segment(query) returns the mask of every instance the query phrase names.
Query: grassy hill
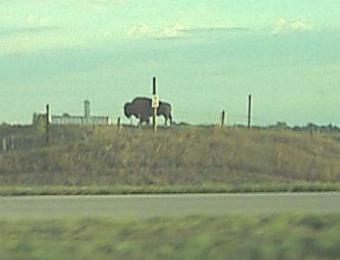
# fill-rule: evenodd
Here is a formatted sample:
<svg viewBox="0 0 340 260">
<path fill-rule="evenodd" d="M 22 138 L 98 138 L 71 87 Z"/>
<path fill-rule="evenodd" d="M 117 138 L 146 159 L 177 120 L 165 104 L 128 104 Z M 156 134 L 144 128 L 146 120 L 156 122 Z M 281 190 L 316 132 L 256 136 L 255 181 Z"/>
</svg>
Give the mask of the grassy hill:
<svg viewBox="0 0 340 260">
<path fill-rule="evenodd" d="M 150 128 L 123 127 L 119 133 L 114 126 L 102 127 L 61 127 L 53 126 L 51 130 L 51 145 L 46 147 L 44 132 L 40 127 L 0 127 L 0 138 L 6 137 L 10 145 L 10 135 L 14 136 L 14 149 L 0 153 L 0 178 L 1 190 L 4 194 L 25 189 L 29 193 L 34 193 L 29 187 L 38 187 L 42 193 L 56 193 L 61 190 L 65 193 L 90 193 L 155 192 L 179 192 L 190 191 L 194 192 L 255 191 L 316 190 L 340 190 L 340 134 L 316 134 L 312 135 L 308 132 L 298 132 L 290 130 L 230 128 L 187 126 L 176 126 L 168 128 L 160 128 L 155 135 Z"/>
</svg>

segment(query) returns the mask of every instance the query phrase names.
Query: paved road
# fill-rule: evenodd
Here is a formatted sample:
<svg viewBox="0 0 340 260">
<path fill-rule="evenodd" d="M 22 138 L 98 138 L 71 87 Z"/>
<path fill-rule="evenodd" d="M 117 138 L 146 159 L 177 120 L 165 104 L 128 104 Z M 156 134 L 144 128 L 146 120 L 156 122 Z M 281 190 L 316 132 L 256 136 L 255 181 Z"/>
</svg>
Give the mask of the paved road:
<svg viewBox="0 0 340 260">
<path fill-rule="evenodd" d="M 177 195 L 139 195 L 105 196 L 39 196 L 17 197 L 0 197 L 0 219 L 16 219 L 39 218 L 45 219 L 83 217 L 107 217 L 119 219 L 142 218 L 148 217 L 171 216 L 205 215 L 246 214 L 266 214 L 287 212 L 320 214 L 331 213 L 340 213 L 340 193 L 266 193 L 261 194 L 217 194 Z"/>
</svg>

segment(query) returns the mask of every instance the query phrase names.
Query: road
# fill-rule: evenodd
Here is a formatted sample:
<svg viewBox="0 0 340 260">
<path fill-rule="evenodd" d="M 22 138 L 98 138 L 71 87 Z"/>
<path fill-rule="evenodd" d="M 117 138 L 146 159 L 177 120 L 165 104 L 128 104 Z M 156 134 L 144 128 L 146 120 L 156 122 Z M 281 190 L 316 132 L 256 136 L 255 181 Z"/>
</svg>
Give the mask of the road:
<svg viewBox="0 0 340 260">
<path fill-rule="evenodd" d="M 319 214 L 336 213 L 340 214 L 340 193 L 263 193 L 259 194 L 205 194 L 157 195 L 124 195 L 102 196 L 46 196 L 0 197 L 0 219 L 52 219 L 82 217 L 107 217 L 117 219 L 127 219 L 170 216 L 205 215 L 216 216 L 228 214 L 267 214 L 289 212 Z"/>
</svg>

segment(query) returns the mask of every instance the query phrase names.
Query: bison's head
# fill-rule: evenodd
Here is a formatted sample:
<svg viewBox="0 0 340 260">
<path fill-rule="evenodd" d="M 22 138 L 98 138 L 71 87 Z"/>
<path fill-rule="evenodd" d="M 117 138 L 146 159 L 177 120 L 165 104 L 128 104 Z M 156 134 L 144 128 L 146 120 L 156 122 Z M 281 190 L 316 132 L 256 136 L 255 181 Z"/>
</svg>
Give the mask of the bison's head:
<svg viewBox="0 0 340 260">
<path fill-rule="evenodd" d="M 132 104 L 130 103 L 126 103 L 124 106 L 124 113 L 127 118 L 130 118 L 132 115 Z"/>
</svg>

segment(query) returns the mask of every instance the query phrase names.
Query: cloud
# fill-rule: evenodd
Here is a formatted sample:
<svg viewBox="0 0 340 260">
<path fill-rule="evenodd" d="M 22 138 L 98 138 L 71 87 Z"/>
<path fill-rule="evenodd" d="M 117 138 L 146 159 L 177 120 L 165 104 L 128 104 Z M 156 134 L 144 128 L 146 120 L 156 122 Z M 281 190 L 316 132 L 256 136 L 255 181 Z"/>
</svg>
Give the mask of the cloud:
<svg viewBox="0 0 340 260">
<path fill-rule="evenodd" d="M 87 2 L 94 4 L 104 5 L 111 4 L 120 4 L 128 1 L 126 0 L 90 0 Z"/>
<path fill-rule="evenodd" d="M 37 27 L 31 27 L 11 28 L 0 28 L 0 37 L 12 36 L 23 35 L 28 35 L 39 34 L 48 33 L 52 32 L 61 31 L 61 28 L 56 26 L 41 26 Z"/>
<path fill-rule="evenodd" d="M 183 30 L 183 27 L 180 25 L 174 25 L 172 26 L 168 26 L 163 28 L 159 31 L 158 36 L 160 38 L 175 38 L 180 36 L 181 30 Z"/>
<path fill-rule="evenodd" d="M 47 26 L 48 22 L 48 17 L 46 16 L 42 16 L 33 14 L 29 14 L 26 18 L 26 21 L 28 25 L 33 26 Z"/>
<path fill-rule="evenodd" d="M 141 24 L 143 25 L 136 25 L 129 29 L 128 34 L 131 38 L 140 39 L 140 38 L 144 38 L 163 39 L 176 38 L 180 36 L 181 30 L 184 28 L 180 25 L 176 25 L 168 26 L 160 28 L 155 28 L 151 26 L 146 24 Z"/>
<path fill-rule="evenodd" d="M 93 31 L 83 30 L 74 30 L 66 27 L 50 26 L 42 26 L 38 27 L 7 28 L 0 28 L 0 55 L 11 55 L 26 54 L 38 51 L 45 51 L 57 49 L 73 49 L 92 48 L 106 45 L 108 40 L 110 43 L 113 36 L 112 31 L 100 30 Z"/>
<path fill-rule="evenodd" d="M 130 28 L 128 32 L 128 35 L 133 38 L 138 38 L 149 37 L 154 33 L 154 29 L 150 26 L 146 24 L 141 24 L 143 25 L 136 25 Z"/>
<path fill-rule="evenodd" d="M 26 53 L 32 51 L 54 47 L 58 47 L 58 43 L 62 46 L 67 45 L 66 32 L 64 28 L 51 23 L 50 21 L 50 17 L 34 13 L 28 13 L 27 15 L 21 16 L 16 18 L 16 21 L 13 20 L 5 26 L 0 26 L 0 54 Z"/>
<path fill-rule="evenodd" d="M 39 15 L 31 13 L 19 20 L 21 25 L 20 27 L 18 24 L 13 23 L 10 25 L 6 27 L 0 27 L 0 37 L 20 36 L 19 35 L 25 36 L 41 34 L 49 33 L 59 31 L 61 30 L 61 27 L 56 26 L 52 25 L 49 24 L 49 18 L 46 16 Z"/>
<path fill-rule="evenodd" d="M 274 27 L 272 31 L 273 34 L 278 34 L 283 32 L 292 31 L 309 31 L 313 29 L 313 27 L 311 24 L 299 19 L 297 20 L 288 20 L 282 17 L 281 16 L 275 23 Z"/>
<path fill-rule="evenodd" d="M 240 32 L 251 32 L 252 30 L 251 28 L 243 27 L 208 27 L 204 28 L 199 28 L 185 29 L 179 30 L 184 33 L 195 34 L 202 34 L 217 33 L 221 33 Z"/>
<path fill-rule="evenodd" d="M 77 4 L 86 8 L 90 7 L 101 11 L 107 10 L 107 7 L 115 6 L 129 2 L 129 0 L 85 0 L 77 2 Z"/>
<path fill-rule="evenodd" d="M 64 31 L 57 27 L 44 27 L 34 28 L 28 27 L 30 28 L 24 28 L 5 30 L 0 30 L 0 55 L 15 54 L 30 53 L 38 50 L 55 48 L 69 45 L 69 40 L 65 36 Z"/>
<path fill-rule="evenodd" d="M 128 35 L 133 38 L 142 38 L 165 39 L 170 39 L 187 38 L 191 36 L 197 35 L 201 35 L 227 33 L 247 32 L 251 32 L 252 30 L 251 28 L 241 27 L 209 27 L 195 28 L 187 29 L 182 26 L 178 24 L 170 26 L 159 28 L 154 28 L 146 24 L 134 26 L 129 30 Z"/>
</svg>

